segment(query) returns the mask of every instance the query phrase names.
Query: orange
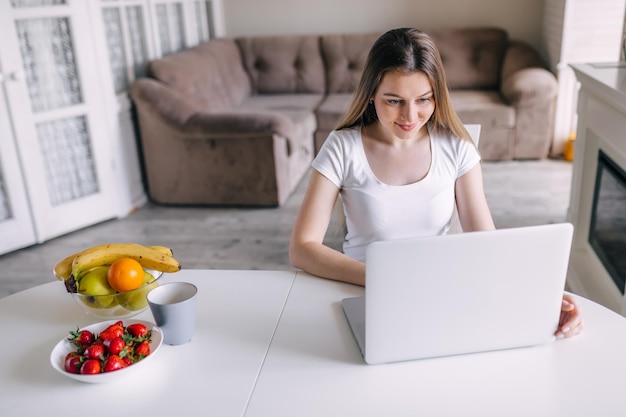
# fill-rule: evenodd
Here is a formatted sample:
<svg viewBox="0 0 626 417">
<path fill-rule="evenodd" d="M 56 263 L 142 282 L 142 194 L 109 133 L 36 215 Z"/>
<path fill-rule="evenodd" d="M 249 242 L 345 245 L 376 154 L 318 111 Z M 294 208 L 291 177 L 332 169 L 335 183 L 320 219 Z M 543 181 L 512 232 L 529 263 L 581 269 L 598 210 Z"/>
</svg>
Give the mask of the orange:
<svg viewBox="0 0 626 417">
<path fill-rule="evenodd" d="M 107 273 L 107 279 L 110 286 L 115 290 L 119 292 L 124 292 L 136 289 L 142 285 L 144 281 L 144 271 L 142 266 L 136 260 L 129 258 L 121 258 L 112 263 Z"/>
</svg>

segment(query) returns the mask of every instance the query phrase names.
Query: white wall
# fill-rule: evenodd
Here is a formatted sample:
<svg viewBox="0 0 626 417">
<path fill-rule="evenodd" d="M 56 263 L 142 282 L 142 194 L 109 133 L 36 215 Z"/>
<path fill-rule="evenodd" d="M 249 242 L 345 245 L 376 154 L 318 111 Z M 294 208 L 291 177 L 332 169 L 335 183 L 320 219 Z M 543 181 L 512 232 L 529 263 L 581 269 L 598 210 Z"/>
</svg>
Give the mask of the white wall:
<svg viewBox="0 0 626 417">
<path fill-rule="evenodd" d="M 411 26 L 427 31 L 434 28 L 458 27 L 496 26 L 507 30 L 512 38 L 523 40 L 531 44 L 544 54 L 542 31 L 544 4 L 545 0 L 348 0 L 224 0 L 225 35 L 231 37 L 235 36 L 310 33 L 359 32 L 384 31 L 396 27 Z"/>
<path fill-rule="evenodd" d="M 620 60 L 621 42 L 624 26 L 624 14 L 626 7 L 625 0 L 549 0 L 545 0 L 544 27 L 543 31 L 551 69 L 559 78 L 559 94 L 557 104 L 552 153 L 557 155 L 561 153 L 568 138 L 576 129 L 577 119 L 576 114 L 578 82 L 574 73 L 568 64 L 586 62 L 611 62 Z"/>
</svg>

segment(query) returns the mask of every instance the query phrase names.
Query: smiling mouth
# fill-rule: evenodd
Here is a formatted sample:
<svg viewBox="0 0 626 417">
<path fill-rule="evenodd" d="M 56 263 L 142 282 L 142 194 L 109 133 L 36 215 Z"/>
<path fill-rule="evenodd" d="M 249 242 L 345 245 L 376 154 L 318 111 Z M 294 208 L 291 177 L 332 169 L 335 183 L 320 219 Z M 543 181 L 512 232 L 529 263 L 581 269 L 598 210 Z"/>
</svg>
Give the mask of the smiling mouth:
<svg viewBox="0 0 626 417">
<path fill-rule="evenodd" d="M 404 131 L 410 131 L 414 129 L 416 125 L 417 124 L 397 124 L 398 127 Z"/>
</svg>

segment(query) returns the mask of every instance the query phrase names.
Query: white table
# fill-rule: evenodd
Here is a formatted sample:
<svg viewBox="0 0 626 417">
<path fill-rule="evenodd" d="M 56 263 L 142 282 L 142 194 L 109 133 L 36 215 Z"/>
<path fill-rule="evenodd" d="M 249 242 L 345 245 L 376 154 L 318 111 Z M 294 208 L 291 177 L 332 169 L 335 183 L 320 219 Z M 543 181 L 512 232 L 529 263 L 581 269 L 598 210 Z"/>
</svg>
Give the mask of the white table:
<svg viewBox="0 0 626 417">
<path fill-rule="evenodd" d="M 585 331 L 575 338 L 560 340 L 545 346 L 504 351 L 373 366 L 365 365 L 345 319 L 339 301 L 342 297 L 361 294 L 362 290 L 348 285 L 326 281 L 299 273 L 291 292 L 246 413 L 246 417 L 271 416 L 494 416 L 555 417 L 626 416 L 626 319 L 603 307 L 586 299 L 580 299 L 585 321 Z"/>
<path fill-rule="evenodd" d="M 547 346 L 374 366 L 364 364 L 339 304 L 341 298 L 363 294 L 362 288 L 312 277 L 302 272 L 242 271 L 185 271 L 162 279 L 191 281 L 199 287 L 198 331 L 191 344 L 176 347 L 163 346 L 150 365 L 130 375 L 127 380 L 101 385 L 85 384 L 73 381 L 55 372 L 48 363 L 49 351 L 69 329 L 92 322 L 69 298 L 60 283 L 49 283 L 0 300 L 0 329 L 16 338 L 21 331 L 20 343 L 24 350 L 14 348 L 12 354 L 0 354 L 0 416 L 47 415 L 75 415 L 67 410 L 88 410 L 88 416 L 110 416 L 104 398 L 118 398 L 118 406 L 133 414 L 145 415 L 278 417 L 325 416 L 622 416 L 626 415 L 626 319 L 591 301 L 580 298 L 585 317 L 585 331 L 576 338 L 558 341 Z M 149 312 L 138 318 L 152 319 Z"/>
<path fill-rule="evenodd" d="M 174 274 L 166 274 L 159 282 L 188 281 L 198 286 L 198 312 L 196 333 L 191 343 L 179 346 L 163 346 L 146 366 L 131 373 L 123 380 L 103 385 L 82 383 L 68 379 L 54 370 L 49 363 L 50 350 L 71 330 L 98 321 L 86 315 L 65 291 L 63 283 L 53 282 L 0 299 L 0 326 L 2 345 L 0 357 L 0 416 L 86 416 L 90 417 L 119 415 L 144 417 L 163 416 L 185 417 L 196 416 L 226 417 L 243 415 L 295 276 L 295 272 L 185 270 Z M 148 310 L 135 318 L 154 321 Z M 13 342 L 10 353 L 4 343 L 9 334 Z M 112 414 L 110 406 L 118 410 Z"/>
</svg>

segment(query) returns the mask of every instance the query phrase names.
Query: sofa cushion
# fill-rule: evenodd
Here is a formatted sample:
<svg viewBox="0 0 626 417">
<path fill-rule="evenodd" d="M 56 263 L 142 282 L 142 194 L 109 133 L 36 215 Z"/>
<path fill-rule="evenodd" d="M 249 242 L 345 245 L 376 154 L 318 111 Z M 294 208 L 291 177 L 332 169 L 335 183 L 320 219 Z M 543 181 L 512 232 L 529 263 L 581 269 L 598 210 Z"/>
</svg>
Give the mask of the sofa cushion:
<svg viewBox="0 0 626 417">
<path fill-rule="evenodd" d="M 466 124 L 481 124 L 483 129 L 499 127 L 510 128 L 514 128 L 516 121 L 516 113 L 514 108 L 506 104 L 498 93 L 493 91 L 482 91 L 458 90 L 450 92 L 450 97 L 454 108 L 462 122 Z"/>
<path fill-rule="evenodd" d="M 316 110 L 318 129 L 329 132 L 336 128 L 338 121 L 348 108 L 352 99 L 353 95 L 352 93 L 340 93 L 336 94 L 329 94 L 322 102 Z"/>
<path fill-rule="evenodd" d="M 313 113 L 324 97 L 320 94 L 267 94 L 265 95 L 253 95 L 244 100 L 238 107 L 238 109 L 254 111 L 262 110 L 269 111 L 277 111 L 279 112 L 293 110 L 304 110 Z"/>
<path fill-rule="evenodd" d="M 351 93 L 356 89 L 361 77 L 369 51 L 376 40 L 380 35 L 380 33 L 370 33 L 366 34 L 334 34 L 321 36 L 321 49 L 326 69 L 327 85 L 327 92 L 331 94 L 336 93 Z"/>
<path fill-rule="evenodd" d="M 252 82 L 253 90 L 256 94 L 318 93 L 323 93 L 325 88 L 324 69 L 319 44 L 319 37 L 312 35 L 302 35 L 300 36 L 273 36 L 245 37 L 237 38 L 236 41 L 241 50 L 244 64 Z"/>
<path fill-rule="evenodd" d="M 233 41 L 224 39 L 216 39 L 165 57 L 149 62 L 148 71 L 151 76 L 172 87 L 196 106 L 208 111 L 218 111 L 227 110 L 239 104 L 243 99 L 251 94 L 251 85 L 248 76 L 244 70 L 239 49 Z"/>
<path fill-rule="evenodd" d="M 317 130 L 314 139 L 316 153 L 318 152 L 331 131 L 335 129 L 339 120 L 348 108 L 353 96 L 353 93 L 334 93 L 326 96 L 315 112 L 317 120 Z"/>
<path fill-rule="evenodd" d="M 288 153 L 290 156 L 292 152 L 302 152 L 304 158 L 312 158 L 313 154 L 313 143 L 311 139 L 317 128 L 317 124 L 314 112 L 321 100 L 322 96 L 317 94 L 286 94 L 282 95 L 260 95 L 252 96 L 242 102 L 236 111 L 247 112 L 266 112 L 288 118 L 291 122 L 292 128 L 289 135 L 284 135 L 288 145 Z"/>
<path fill-rule="evenodd" d="M 508 42 L 508 36 L 506 31 L 494 28 L 470 28 L 468 29 L 452 29 L 433 31 L 429 33 L 439 49 L 445 69 L 448 83 L 450 89 L 498 89 L 501 75 L 501 68 Z"/>
</svg>

